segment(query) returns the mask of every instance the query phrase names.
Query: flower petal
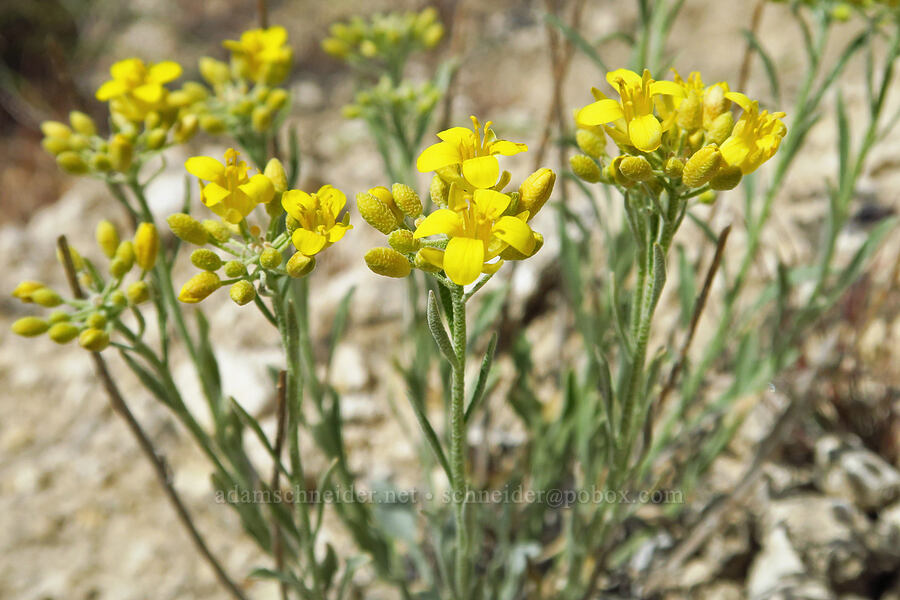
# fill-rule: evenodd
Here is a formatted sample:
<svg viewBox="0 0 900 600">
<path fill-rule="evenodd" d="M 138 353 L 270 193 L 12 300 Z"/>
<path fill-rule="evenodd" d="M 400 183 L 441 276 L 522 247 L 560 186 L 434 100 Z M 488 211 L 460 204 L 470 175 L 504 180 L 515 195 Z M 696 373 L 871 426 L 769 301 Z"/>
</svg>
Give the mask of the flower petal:
<svg viewBox="0 0 900 600">
<path fill-rule="evenodd" d="M 622 108 L 618 101 L 609 98 L 600 100 L 588 105 L 577 111 L 576 116 L 576 121 L 579 125 L 594 126 L 611 122 L 623 117 L 624 115 Z"/>
<path fill-rule="evenodd" d="M 132 91 L 132 93 L 137 99 L 150 104 L 158 103 L 162 98 L 164 89 L 159 83 L 146 83 L 146 84 L 139 86 Z"/>
<path fill-rule="evenodd" d="M 628 87 L 640 87 L 642 83 L 642 76 L 631 70 L 620 68 L 606 74 L 606 79 L 610 86 L 618 90 L 620 80 L 624 82 Z"/>
<path fill-rule="evenodd" d="M 165 61 L 152 65 L 147 74 L 146 80 L 154 83 L 163 84 L 178 78 L 182 74 L 182 69 L 180 65 L 173 61 Z"/>
<path fill-rule="evenodd" d="M 334 243 L 340 240 L 345 235 L 347 231 L 353 228 L 353 226 L 348 224 L 338 223 L 329 229 L 326 233 L 327 240 L 329 244 Z"/>
<path fill-rule="evenodd" d="M 113 79 L 126 79 L 134 75 L 141 76 L 145 67 L 143 61 L 138 58 L 129 58 L 117 62 L 112 65 L 110 69 L 110 73 Z"/>
<path fill-rule="evenodd" d="M 442 131 L 437 134 L 437 137 L 443 141 L 451 144 L 454 146 L 461 144 L 470 145 L 474 145 L 475 141 L 475 135 L 471 129 L 463 127 L 452 127 L 452 128 Z"/>
<path fill-rule="evenodd" d="M 444 252 L 443 267 L 448 277 L 456 284 L 465 286 L 475 281 L 481 273 L 484 260 L 484 244 L 481 240 L 463 237 L 454 237 L 448 244 Z"/>
<path fill-rule="evenodd" d="M 185 163 L 186 170 L 191 174 L 203 180 L 212 181 L 217 179 L 223 175 L 225 171 L 225 166 L 215 159 L 210 157 L 200 156 L 196 156 L 188 159 Z"/>
<path fill-rule="evenodd" d="M 424 247 L 417 252 L 429 263 L 439 268 L 443 269 L 443 265 L 444 251 L 438 248 Z"/>
<path fill-rule="evenodd" d="M 446 166 L 461 163 L 461 158 L 457 146 L 453 144 L 445 142 L 440 142 L 430 146 L 424 150 L 418 158 L 416 163 L 417 169 L 421 172 L 428 172 L 436 170 Z"/>
<path fill-rule="evenodd" d="M 463 175 L 467 181 L 477 188 L 488 188 L 496 184 L 500 175 L 499 161 L 493 156 L 482 156 L 465 160 L 462 164 L 462 169 Z"/>
<path fill-rule="evenodd" d="M 526 256 L 531 254 L 534 250 L 535 242 L 532 230 L 523 220 L 512 216 L 503 216 L 493 225 L 493 234 Z"/>
<path fill-rule="evenodd" d="M 473 200 L 477 208 L 477 211 L 490 220 L 495 220 L 499 218 L 510 204 L 511 198 L 506 194 L 488 189 L 478 189 L 474 191 Z"/>
<path fill-rule="evenodd" d="M 203 187 L 202 192 L 203 201 L 206 206 L 211 207 L 217 205 L 230 196 L 232 192 L 216 183 L 210 183 Z"/>
<path fill-rule="evenodd" d="M 292 236 L 292 243 L 298 251 L 307 256 L 313 256 L 322 250 L 327 245 L 327 240 L 325 236 L 302 228 L 294 229 Z"/>
<path fill-rule="evenodd" d="M 723 95 L 728 99 L 738 104 L 745 112 L 751 112 L 755 104 L 758 111 L 758 103 L 752 101 L 749 97 L 742 93 L 738 92 L 728 92 Z"/>
<path fill-rule="evenodd" d="M 96 92 L 95 97 L 101 101 L 106 101 L 123 94 L 127 91 L 127 87 L 122 81 L 114 80 L 110 80 L 101 85 Z"/>
<path fill-rule="evenodd" d="M 268 203 L 274 196 L 275 192 L 274 187 L 270 179 L 262 174 L 257 174 L 252 176 L 248 182 L 239 186 L 239 189 L 245 193 L 252 201 L 258 204 L 263 203 Z"/>
<path fill-rule="evenodd" d="M 628 133 L 631 143 L 638 149 L 645 152 L 651 152 L 657 149 L 661 142 L 662 128 L 660 123 L 654 115 L 650 114 L 631 119 L 628 124 Z"/>
<path fill-rule="evenodd" d="M 650 95 L 666 95 L 679 97 L 683 97 L 685 94 L 684 88 L 676 83 L 669 81 L 655 81 L 649 86 Z"/>
<path fill-rule="evenodd" d="M 336 218 L 346 204 L 347 199 L 344 193 L 330 185 L 325 184 L 316 192 L 316 196 L 319 200 L 325 212 Z"/>
<path fill-rule="evenodd" d="M 528 150 L 527 144 L 521 143 L 516 143 L 504 140 L 499 140 L 492 143 L 491 142 L 489 150 L 491 154 L 500 154 L 506 156 L 514 155 Z"/>
<path fill-rule="evenodd" d="M 289 215 L 299 220 L 302 214 L 302 205 L 310 200 L 310 195 L 303 191 L 299 190 L 287 190 L 282 195 L 281 201 L 282 206 Z"/>
<path fill-rule="evenodd" d="M 441 234 L 450 236 L 460 233 L 462 226 L 462 219 L 458 213 L 449 209 L 439 209 L 427 216 L 418 226 L 414 233 L 415 239 Z"/>
</svg>

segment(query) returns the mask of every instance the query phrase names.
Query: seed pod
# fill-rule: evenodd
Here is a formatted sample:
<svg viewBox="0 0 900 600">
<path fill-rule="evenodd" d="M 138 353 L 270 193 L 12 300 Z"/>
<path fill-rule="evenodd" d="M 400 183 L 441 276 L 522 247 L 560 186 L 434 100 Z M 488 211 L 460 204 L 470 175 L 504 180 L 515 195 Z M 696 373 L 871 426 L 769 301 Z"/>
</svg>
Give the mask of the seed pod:
<svg viewBox="0 0 900 600">
<path fill-rule="evenodd" d="M 689 188 L 696 188 L 705 185 L 713 176 L 719 167 L 721 159 L 721 155 L 717 146 L 708 144 L 693 154 L 684 166 L 682 177 L 682 181 L 685 186 Z"/>
<path fill-rule="evenodd" d="M 138 225 L 134 238 L 134 243 L 135 259 L 138 266 L 144 271 L 148 271 L 153 269 L 157 258 L 159 247 L 159 237 L 155 225 L 148 222 L 143 222 Z"/>
<path fill-rule="evenodd" d="M 36 317 L 30 316 L 21 318 L 14 322 L 11 328 L 12 332 L 19 336 L 28 337 L 36 337 L 46 332 L 49 328 L 49 323 Z"/>
<path fill-rule="evenodd" d="M 394 183 L 391 191 L 391 195 L 396 206 L 408 217 L 415 218 L 422 214 L 423 207 L 421 201 L 415 191 L 410 187 L 404 184 L 398 183 Z"/>
<path fill-rule="evenodd" d="M 254 300 L 256 296 L 256 291 L 253 285 L 249 281 L 241 280 L 232 285 L 229 292 L 231 299 L 240 306 L 245 305 Z"/>
<path fill-rule="evenodd" d="M 79 332 L 79 328 L 71 323 L 61 322 L 53 325 L 49 328 L 48 335 L 50 339 L 58 344 L 65 344 L 70 342 L 78 336 Z"/>
<path fill-rule="evenodd" d="M 409 261 L 405 256 L 390 248 L 379 247 L 370 249 L 365 256 L 365 260 L 367 265 L 374 273 L 388 277 L 401 278 L 408 276 L 411 271 L 411 266 Z"/>
<path fill-rule="evenodd" d="M 316 265 L 316 261 L 314 257 L 306 256 L 299 252 L 295 252 L 288 261 L 285 267 L 287 274 L 294 278 L 300 278 L 305 276 L 312 272 Z"/>
<path fill-rule="evenodd" d="M 570 165 L 576 176 L 589 183 L 598 183 L 602 178 L 602 173 L 595 161 L 588 156 L 584 155 L 573 155 L 570 159 Z"/>
<path fill-rule="evenodd" d="M 198 268 L 207 271 L 216 271 L 222 266 L 223 262 L 217 254 L 211 250 L 204 248 L 198 248 L 193 251 L 190 257 L 190 259 L 193 265 Z"/>
<path fill-rule="evenodd" d="M 184 213 L 174 213 L 167 218 L 167 222 L 170 228 L 175 235 L 182 240 L 197 245 L 205 245 L 209 240 L 209 235 L 206 228 L 198 221 L 189 215 Z"/>
<path fill-rule="evenodd" d="M 109 344 L 109 336 L 107 332 L 101 329 L 93 328 L 88 328 L 79 334 L 79 344 L 84 348 L 93 352 L 99 352 L 105 349 Z"/>
<path fill-rule="evenodd" d="M 218 276 L 214 273 L 207 271 L 203 271 L 196 274 L 184 284 L 179 294 L 178 299 L 185 303 L 197 303 L 201 301 L 217 290 L 221 286 L 221 282 Z"/>
<path fill-rule="evenodd" d="M 517 211 L 527 210 L 530 213 L 528 219 L 531 220 L 541 209 L 551 195 L 556 181 L 556 174 L 551 170 L 547 168 L 541 168 L 527 177 L 520 186 L 518 191 L 519 195 L 518 200 Z"/>
</svg>

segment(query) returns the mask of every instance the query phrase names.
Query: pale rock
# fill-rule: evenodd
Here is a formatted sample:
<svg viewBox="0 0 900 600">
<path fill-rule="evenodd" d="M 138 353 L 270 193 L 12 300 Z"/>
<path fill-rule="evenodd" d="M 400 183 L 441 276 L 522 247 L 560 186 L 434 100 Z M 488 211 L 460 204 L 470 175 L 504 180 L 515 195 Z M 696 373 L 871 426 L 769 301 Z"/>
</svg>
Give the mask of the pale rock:
<svg viewBox="0 0 900 600">
<path fill-rule="evenodd" d="M 868 511 L 876 511 L 900 497 L 900 474 L 892 466 L 879 456 L 865 448 L 856 439 L 844 440 L 835 436 L 825 436 L 816 443 L 815 453 L 816 461 L 816 480 L 819 487 L 826 493 L 832 496 L 843 498 Z"/>
<path fill-rule="evenodd" d="M 806 570 L 800 557 L 790 542 L 785 527 L 778 526 L 768 531 L 762 542 L 762 547 L 752 563 L 747 577 L 747 590 L 749 598 L 754 599 L 770 598 L 772 593 L 781 587 L 785 581 L 797 579 L 805 575 Z"/>
<path fill-rule="evenodd" d="M 342 342 L 337 345 L 334 353 L 331 376 L 332 385 L 340 392 L 353 392 L 362 390 L 367 386 L 370 380 L 370 375 L 368 367 L 361 351 L 358 345 Z"/>
</svg>

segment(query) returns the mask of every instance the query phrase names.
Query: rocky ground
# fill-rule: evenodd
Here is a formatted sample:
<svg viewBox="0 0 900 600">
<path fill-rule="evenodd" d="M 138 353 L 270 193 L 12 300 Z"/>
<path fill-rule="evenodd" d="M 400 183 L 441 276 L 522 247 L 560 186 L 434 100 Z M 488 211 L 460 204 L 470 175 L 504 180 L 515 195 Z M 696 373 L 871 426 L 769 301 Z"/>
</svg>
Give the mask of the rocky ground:
<svg viewBox="0 0 900 600">
<path fill-rule="evenodd" d="M 893 270 L 900 244 L 890 241 L 856 291 L 867 299 L 864 317 L 852 317 L 850 297 L 807 344 L 828 350 L 829 376 L 812 384 L 806 409 L 744 498 L 728 511 L 716 531 L 657 592 L 667 598 L 900 599 L 900 465 L 896 359 L 900 325 Z M 41 340 L 24 341 L 8 334 L 9 324 L 27 310 L 3 292 L 0 303 L 0 597 L 20 600 L 222 598 L 222 592 L 184 534 L 132 438 L 110 409 L 84 352 Z M 323 340 L 337 300 L 352 286 L 357 287 L 348 340 L 339 347 L 335 385 L 343 392 L 350 462 L 369 482 L 386 479 L 403 488 L 419 482 L 417 439 L 407 436 L 403 424 L 414 424 L 390 365 L 390 342 L 403 318 L 404 288 L 370 274 L 360 258 L 380 238 L 363 225 L 328 252 L 314 276 L 314 326 Z M 453 113 L 459 121 L 471 112 L 492 118 L 505 138 L 535 144 L 551 93 L 545 31 L 537 15 L 541 4 L 504 2 L 502 11 L 463 1 L 461 16 L 464 56 Z M 93 225 L 99 218 L 123 219 L 99 184 L 62 177 L 39 151 L 34 132 L 19 131 L 4 144 L 3 205 L 12 207 L 0 225 L 0 290 L 10 290 L 21 279 L 39 279 L 62 288 L 65 282 L 54 258 L 54 238 L 63 232 L 86 253 L 92 246 Z M 289 4 L 274 6 L 272 19 L 287 25 L 298 60 L 292 85 L 295 119 L 302 133 L 304 190 L 332 181 L 349 193 L 383 183 L 378 160 L 360 124 L 341 120 L 338 107 L 350 99 L 349 78 L 317 50 L 326 22 L 352 14 L 355 2 L 316 3 L 312 16 Z M 237 516 L 213 500 L 206 463 L 168 413 L 141 390 L 136 380 L 121 378 L 124 393 L 157 446 L 164 450 L 178 487 L 215 552 L 232 573 L 241 574 L 267 563 L 238 532 Z M 114 57 L 138 53 L 152 60 L 178 56 L 186 65 L 253 21 L 252 12 L 231 13 L 231 2 L 210 2 L 179 12 L 175 0 L 136 3 L 136 17 L 113 35 L 96 71 L 85 74 L 87 95 Z M 212 320 L 228 389 L 271 430 L 274 426 L 266 367 L 279 361 L 278 342 L 255 313 L 216 297 L 203 304 Z M 766 243 L 799 262 L 813 253 L 816 243 L 803 231 L 823 215 L 822 174 L 835 166 L 833 123 L 817 126 L 780 199 Z M 674 33 L 682 73 L 699 68 L 709 80 L 735 79 L 743 46 L 738 30 L 748 22 L 752 4 L 689 0 Z M 758 447 L 784 408 L 783 393 L 745 399 L 749 416 L 732 446 L 714 465 L 706 488 L 691 504 L 692 518 L 720 502 L 746 477 Z M 891 141 L 875 152 L 863 189 L 883 206 L 896 209 L 898 143 Z M 765 15 L 760 36 L 786 74 L 803 69 L 796 38 L 779 34 L 780 8 L 774 5 Z M 182 156 L 175 152 L 150 193 L 154 211 L 164 216 L 180 205 Z M 591 38 L 626 27 L 635 14 L 607 2 L 587 10 L 583 29 Z M 585 58 L 577 57 L 565 89 L 567 107 L 590 102 L 588 84 L 599 85 L 602 75 Z M 651 574 L 675 540 L 666 536 L 647 542 L 627 570 L 634 581 Z M 550 236 L 544 252 L 518 269 L 513 288 L 518 296 L 527 293 L 556 248 Z M 551 318 L 535 324 L 536 339 L 551 339 L 535 351 L 556 357 L 562 346 Z M 276 587 L 258 580 L 241 580 L 252 599 L 276 598 Z M 740 202 L 724 203 L 716 218 L 721 225 L 740 218 Z M 859 80 L 853 77 L 844 90 L 851 109 L 863 98 Z M 758 64 L 748 90 L 765 98 L 768 87 Z M 190 398 L 197 387 L 187 366 L 175 373 Z M 191 151 L 219 154 L 222 149 L 200 140 Z M 625 60 L 624 48 L 610 46 L 608 61 Z M 531 161 L 517 161 L 514 177 L 526 173 Z M 784 95 L 792 98 L 795 78 L 786 76 Z M 677 310 L 675 298 L 666 298 L 662 312 Z M 473 444 L 493 433 L 475 430 Z M 734 249 L 743 243 L 736 231 L 729 243 Z M 850 230 L 844 236 L 850 246 L 859 236 Z M 114 372 L 125 372 L 112 356 Z"/>
</svg>

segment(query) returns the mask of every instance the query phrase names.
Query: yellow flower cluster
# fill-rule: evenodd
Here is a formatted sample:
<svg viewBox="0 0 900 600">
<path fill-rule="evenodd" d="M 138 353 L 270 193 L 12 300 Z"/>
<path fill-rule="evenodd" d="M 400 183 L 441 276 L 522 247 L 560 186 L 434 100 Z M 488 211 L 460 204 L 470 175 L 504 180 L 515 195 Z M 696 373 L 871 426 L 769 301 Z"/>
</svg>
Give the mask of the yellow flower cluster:
<svg viewBox="0 0 900 600">
<path fill-rule="evenodd" d="M 249 175 L 249 168 L 233 148 L 225 153 L 226 164 L 205 156 L 188 158 L 185 165 L 187 171 L 200 179 L 203 203 L 225 221 L 208 219 L 201 222 L 184 213 L 171 214 L 167 220 L 172 232 L 183 241 L 199 246 L 191 255 L 191 263 L 201 271 L 184 284 L 177 298 L 186 303 L 200 302 L 224 285 L 231 285 L 230 296 L 240 306 L 256 299 L 258 286 L 266 286 L 268 278 L 285 275 L 296 278 L 307 276 L 315 267 L 317 254 L 340 239 L 350 228 L 349 215 L 345 210 L 346 196 L 328 184 L 312 194 L 297 190 L 287 190 L 287 178 L 281 161 L 271 158 L 263 173 Z M 265 205 L 269 220 L 265 232 L 258 226 L 248 224 L 246 220 L 258 205 Z M 283 255 L 292 243 L 296 250 L 286 262 Z M 226 260 L 205 245 L 211 245 L 229 255 Z M 224 281 L 217 273 L 221 268 L 225 274 Z M 285 230 L 279 233 L 279 224 Z"/>
<path fill-rule="evenodd" d="M 326 53 L 355 65 L 362 66 L 375 61 L 385 60 L 403 62 L 406 55 L 422 49 L 430 49 L 437 45 L 443 37 L 444 31 L 443 25 L 437 20 L 438 14 L 434 8 L 428 8 L 418 13 L 413 12 L 401 13 L 377 14 L 367 21 L 357 16 L 345 23 L 334 23 L 330 29 L 331 36 L 323 41 L 322 46 Z"/>
<path fill-rule="evenodd" d="M 159 238 L 155 227 L 149 223 L 140 223 L 132 240 L 120 240 L 117 228 L 111 222 L 103 220 L 96 227 L 96 239 L 99 247 L 109 261 L 108 270 L 110 277 L 107 281 L 91 261 L 83 258 L 74 248 L 70 248 L 70 255 L 80 284 L 89 295 L 85 299 L 65 298 L 55 290 L 37 281 L 22 281 L 11 295 L 26 304 L 32 303 L 46 308 L 69 307 L 73 311 L 55 310 L 45 319 L 34 316 L 23 317 L 12 324 L 12 331 L 20 336 L 33 337 L 46 333 L 55 343 L 64 344 L 78 338 L 81 346 L 91 351 L 103 351 L 109 344 L 113 324 L 126 309 L 146 302 L 150 298 L 151 288 L 145 280 L 148 272 L 154 268 L 159 250 Z M 136 266 L 140 270 L 139 278 L 127 285 L 123 284 L 124 277 Z"/>
<path fill-rule="evenodd" d="M 781 120 L 785 113 L 760 111 L 759 104 L 743 94 L 730 91 L 726 82 L 705 86 L 699 73 L 694 72 L 685 80 L 675 71 L 673 81 L 655 81 L 646 69 L 641 76 L 623 68 L 606 74 L 607 83 L 618 92 L 618 98 L 608 97 L 596 88 L 592 90 L 596 101 L 576 111 L 577 142 L 584 154 L 571 157 L 571 165 L 576 175 L 589 182 L 603 181 L 627 188 L 639 183 L 680 184 L 688 188 L 699 188 L 707 185 L 714 190 L 732 189 L 743 176 L 755 170 L 775 154 L 787 130 Z M 610 160 L 606 159 L 606 135 L 618 146 L 620 154 Z M 736 123 L 731 109 L 732 102 L 743 111 Z"/>
<path fill-rule="evenodd" d="M 366 255 L 367 265 L 377 274 L 405 278 L 413 266 L 431 273 L 444 272 L 451 282 L 463 286 L 475 282 L 481 274 L 494 274 L 505 260 L 521 260 L 532 256 L 542 245 L 543 237 L 531 229 L 529 222 L 551 195 L 556 175 L 548 169 L 541 169 L 530 175 L 515 193 L 503 193 L 510 180 L 509 172 L 501 172 L 497 155 L 513 155 L 528 150 L 525 145 L 497 139 L 488 121 L 483 128 L 476 118 L 472 117 L 473 129 L 454 127 L 437 134 L 441 141 L 425 149 L 418 159 L 417 166 L 421 172 L 435 171 L 431 188 L 431 198 L 437 209 L 422 218 L 422 202 L 408 186 L 394 183 L 393 189 L 374 188 L 356 198 L 360 213 L 369 224 L 388 236 L 389 248 L 375 248 Z"/>
</svg>

